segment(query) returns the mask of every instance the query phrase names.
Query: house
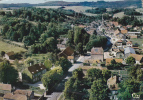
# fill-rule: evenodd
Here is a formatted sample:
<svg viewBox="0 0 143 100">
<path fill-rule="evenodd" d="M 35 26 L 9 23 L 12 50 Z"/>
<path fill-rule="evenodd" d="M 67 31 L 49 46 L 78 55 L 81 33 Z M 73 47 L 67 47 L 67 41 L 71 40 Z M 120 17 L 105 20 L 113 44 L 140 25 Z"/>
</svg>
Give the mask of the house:
<svg viewBox="0 0 143 100">
<path fill-rule="evenodd" d="M 140 32 L 129 32 L 127 33 L 130 38 L 139 38 L 140 34 Z"/>
<path fill-rule="evenodd" d="M 68 39 L 66 38 L 61 38 L 56 40 L 58 41 L 57 47 L 58 49 L 63 50 L 66 48 L 66 44 Z"/>
<path fill-rule="evenodd" d="M 28 81 L 32 83 L 34 83 L 41 80 L 43 74 L 45 74 L 47 70 L 46 71 L 46 67 L 42 64 L 37 64 L 33 65 L 25 69 L 26 70 L 22 73 L 27 75 L 24 77 L 23 78 Z"/>
<path fill-rule="evenodd" d="M 114 34 L 117 38 L 121 38 L 125 35 L 122 34 L 120 29 L 117 29 L 114 33 Z"/>
<path fill-rule="evenodd" d="M 129 29 L 125 26 L 121 27 L 126 30 Z"/>
<path fill-rule="evenodd" d="M 118 100 L 117 95 L 119 87 L 118 84 L 118 79 L 117 78 L 119 77 L 115 76 L 110 76 L 112 77 L 107 80 L 107 85 L 109 89 L 111 92 L 110 96 L 110 100 Z"/>
<path fill-rule="evenodd" d="M 6 84 L 0 83 L 0 96 L 2 96 L 7 93 L 11 93 L 12 88 L 11 84 Z"/>
<path fill-rule="evenodd" d="M 112 54 L 113 54 L 115 58 L 124 58 L 124 51 L 121 49 L 113 49 Z"/>
<path fill-rule="evenodd" d="M 84 25 L 78 25 L 78 27 L 82 28 L 86 28 L 86 26 Z"/>
<path fill-rule="evenodd" d="M 135 50 L 134 49 L 130 47 L 126 47 L 124 50 L 124 55 L 126 59 L 130 54 L 136 54 Z"/>
<path fill-rule="evenodd" d="M 67 59 L 72 62 L 74 62 L 74 51 L 71 47 L 67 47 L 67 48 L 58 54 L 58 57 L 63 57 Z M 68 56 L 69 56 L 69 57 L 68 58 Z"/>
<path fill-rule="evenodd" d="M 128 47 L 132 47 L 133 45 L 131 41 L 127 41 L 129 42 L 126 42 L 126 46 Z"/>
<path fill-rule="evenodd" d="M 61 50 L 67 49 L 66 48 L 66 46 L 62 44 L 57 44 L 57 48 Z"/>
<path fill-rule="evenodd" d="M 71 63 L 74 63 L 74 56 L 68 56 L 67 60 L 68 59 Z"/>
<path fill-rule="evenodd" d="M 3 98 L 5 99 L 3 100 L 29 100 L 26 95 L 18 94 L 9 93 L 5 94 Z"/>
<path fill-rule="evenodd" d="M 93 34 L 95 30 L 91 30 L 91 29 L 87 31 L 88 34 L 93 35 Z"/>
<path fill-rule="evenodd" d="M 15 59 L 14 55 L 15 55 L 13 51 L 7 53 L 5 53 L 4 58 L 6 58 L 8 60 L 14 60 Z"/>
<path fill-rule="evenodd" d="M 141 28 L 137 26 L 133 28 L 135 29 L 133 30 L 139 30 Z"/>
<path fill-rule="evenodd" d="M 128 29 L 132 28 L 132 25 L 128 25 L 126 26 Z"/>
<path fill-rule="evenodd" d="M 122 47 L 123 41 L 121 40 L 119 40 L 114 44 L 118 47 Z"/>
<path fill-rule="evenodd" d="M 128 55 L 134 58 L 135 58 L 136 62 L 136 64 L 140 64 L 143 63 L 143 55 L 133 54 Z"/>
<path fill-rule="evenodd" d="M 15 93 L 13 94 L 17 94 L 24 95 L 26 96 L 28 100 L 30 100 L 34 98 L 34 91 L 26 90 L 17 90 L 13 92 Z"/>
<path fill-rule="evenodd" d="M 113 26 L 118 27 L 119 27 L 119 23 L 117 22 L 111 22 Z"/>
<path fill-rule="evenodd" d="M 104 57 L 104 51 L 102 47 L 93 47 L 91 50 L 91 59 L 98 60 L 99 60 L 103 61 Z"/>
<path fill-rule="evenodd" d="M 114 58 L 107 58 L 106 61 L 106 66 L 111 64 L 111 62 L 113 59 Z M 123 59 L 114 59 L 117 63 L 123 63 Z"/>
<path fill-rule="evenodd" d="M 127 34 L 128 32 L 128 30 L 121 30 L 122 35 L 123 34 Z"/>
</svg>

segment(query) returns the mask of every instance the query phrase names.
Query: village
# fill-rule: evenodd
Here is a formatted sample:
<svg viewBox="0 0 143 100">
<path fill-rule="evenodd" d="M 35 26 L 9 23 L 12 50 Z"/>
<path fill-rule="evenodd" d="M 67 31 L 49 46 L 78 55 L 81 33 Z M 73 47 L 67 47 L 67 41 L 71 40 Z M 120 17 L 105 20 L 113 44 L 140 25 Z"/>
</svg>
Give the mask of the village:
<svg viewBox="0 0 143 100">
<path fill-rule="evenodd" d="M 4 25 L 6 21 L 2 19 L 3 24 L 0 24 L 0 26 L 2 25 L 0 37 L 0 42 L 11 46 L 9 49 L 1 50 L 0 61 L 0 100 L 142 100 L 143 98 L 143 30 L 143 26 L 136 22 L 132 22 L 133 24 L 125 24 L 117 18 L 109 15 L 109 19 L 103 14 L 100 15 L 99 19 L 96 17 L 88 17 L 79 13 L 74 12 L 73 15 L 67 14 L 66 11 L 61 8 L 57 10 L 53 9 L 48 10 L 39 8 L 22 8 L 15 10 L 10 10 L 14 13 L 10 14 L 5 12 L 0 13 L 0 17 L 4 17 L 4 19 L 8 17 L 14 17 L 8 20 L 8 25 Z M 38 17 L 33 17 L 34 20 L 27 15 L 26 14 L 33 13 L 36 9 Z M 43 18 L 39 17 L 41 12 L 45 12 L 51 16 Z M 80 20 L 80 18 L 85 20 L 87 17 L 90 23 Z M 29 11 L 29 13 L 23 14 L 24 11 Z M 65 16 L 61 14 L 62 10 L 65 14 Z M 55 19 L 53 18 L 52 14 L 55 14 Z M 21 15 L 17 14 L 21 11 Z M 14 18 L 18 18 L 18 21 L 14 19 Z M 17 28 L 17 32 L 13 32 Z M 126 16 L 122 17 L 126 19 Z M 139 23 L 142 23 L 141 19 Z M 27 35 L 21 35 L 23 34 L 29 34 Z M 18 32 L 21 34 L 19 36 Z M 73 11 L 69 11 L 68 13 Z M 128 18 L 132 18 L 132 16 Z M 16 48 L 15 50 L 12 48 Z M 17 49 L 22 48 L 19 50 Z"/>
</svg>

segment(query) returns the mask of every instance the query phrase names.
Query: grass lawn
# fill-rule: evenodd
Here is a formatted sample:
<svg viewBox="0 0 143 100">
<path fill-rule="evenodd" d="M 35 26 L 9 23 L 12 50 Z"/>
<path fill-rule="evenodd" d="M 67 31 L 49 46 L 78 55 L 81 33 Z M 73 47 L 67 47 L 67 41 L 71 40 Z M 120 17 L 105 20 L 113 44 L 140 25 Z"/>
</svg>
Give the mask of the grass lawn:
<svg viewBox="0 0 143 100">
<path fill-rule="evenodd" d="M 47 54 L 32 54 L 31 58 L 33 59 L 40 60 L 44 60 L 46 58 Z"/>
<path fill-rule="evenodd" d="M 25 51 L 23 52 L 28 51 L 26 49 L 19 47 L 6 43 L 2 41 L 0 41 L 0 52 L 3 51 L 7 52 L 14 51 L 16 53 L 21 51 Z"/>
<path fill-rule="evenodd" d="M 133 42 L 133 44 L 138 43 L 140 48 L 143 49 L 142 43 L 143 45 L 143 39 L 131 39 L 129 40 Z"/>
<path fill-rule="evenodd" d="M 40 87 L 29 87 L 31 88 L 27 90 L 32 90 L 33 91 L 37 94 L 39 94 L 44 95 L 42 94 L 46 91 L 43 89 L 38 88 Z"/>
</svg>

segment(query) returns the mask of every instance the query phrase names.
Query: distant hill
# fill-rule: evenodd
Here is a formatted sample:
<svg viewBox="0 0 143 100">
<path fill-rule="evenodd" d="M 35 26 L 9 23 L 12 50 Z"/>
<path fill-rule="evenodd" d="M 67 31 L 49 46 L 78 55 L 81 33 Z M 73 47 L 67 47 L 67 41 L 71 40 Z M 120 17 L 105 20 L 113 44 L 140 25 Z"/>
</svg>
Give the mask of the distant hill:
<svg viewBox="0 0 143 100">
<path fill-rule="evenodd" d="M 37 4 L 29 4 L 25 3 L 17 4 L 0 4 L 0 8 L 16 7 L 25 7 L 40 6 L 84 6 L 97 7 L 101 7 L 108 8 L 106 7 L 113 8 L 127 7 L 132 6 L 141 7 L 141 0 L 124 0 L 126 1 L 121 1 L 107 2 L 103 1 L 93 2 L 73 2 L 57 1 L 51 1 L 43 3 Z"/>
</svg>

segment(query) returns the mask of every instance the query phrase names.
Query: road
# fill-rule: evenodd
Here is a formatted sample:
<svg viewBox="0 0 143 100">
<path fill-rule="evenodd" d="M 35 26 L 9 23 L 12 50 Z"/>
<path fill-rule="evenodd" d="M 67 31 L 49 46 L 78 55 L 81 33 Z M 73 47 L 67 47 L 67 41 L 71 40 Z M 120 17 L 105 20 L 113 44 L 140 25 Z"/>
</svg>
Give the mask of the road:
<svg viewBox="0 0 143 100">
<path fill-rule="evenodd" d="M 90 56 L 80 56 L 76 63 L 74 64 L 73 65 L 68 71 L 68 72 L 67 76 L 63 79 L 61 83 L 60 82 L 54 91 L 51 95 L 48 95 L 48 97 L 51 97 L 46 100 L 57 100 L 58 97 L 59 99 L 59 97 L 63 91 L 64 89 L 65 82 L 72 76 L 72 71 L 73 71 L 78 68 L 83 64 L 83 61 L 90 58 Z"/>
</svg>

